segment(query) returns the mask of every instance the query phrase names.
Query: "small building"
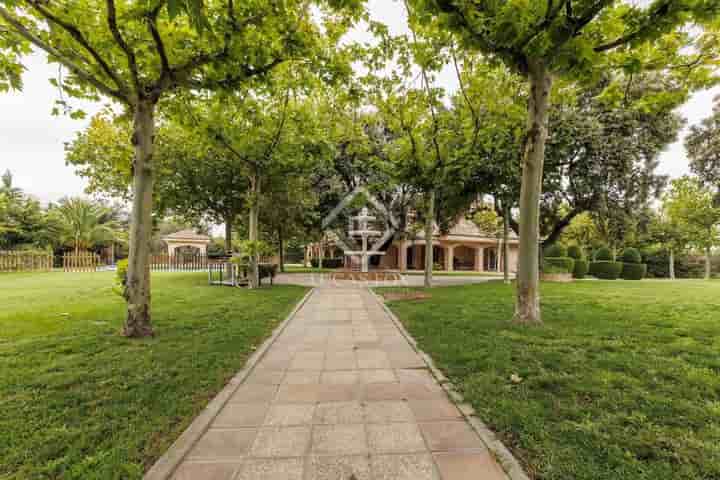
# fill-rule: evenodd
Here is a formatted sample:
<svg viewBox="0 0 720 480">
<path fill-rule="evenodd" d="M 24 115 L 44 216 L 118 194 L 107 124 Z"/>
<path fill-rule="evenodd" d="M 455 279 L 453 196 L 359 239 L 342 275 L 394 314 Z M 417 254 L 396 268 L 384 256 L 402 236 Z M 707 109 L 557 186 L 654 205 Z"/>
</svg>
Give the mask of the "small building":
<svg viewBox="0 0 720 480">
<path fill-rule="evenodd" d="M 433 258 L 437 269 L 448 271 L 503 272 L 502 239 L 482 232 L 474 222 L 463 217 L 450 230 L 447 234 L 441 234 L 435 226 L 433 242 Z M 377 257 L 371 263 L 371 269 L 406 271 L 424 270 L 425 243 L 424 232 L 420 231 L 410 238 L 394 239 L 389 247 L 385 248 L 385 254 Z M 306 246 L 306 259 L 317 258 L 322 248 L 325 258 L 331 258 L 338 253 L 342 255 L 342 250 L 333 239 L 335 234 L 327 233 L 322 243 L 314 243 Z M 509 271 L 514 273 L 517 269 L 519 242 L 516 234 L 510 230 L 508 242 L 508 259 Z M 359 264 L 356 258 L 346 255 L 345 268 L 353 270 L 359 270 Z"/>
<path fill-rule="evenodd" d="M 162 239 L 167 245 L 167 250 L 169 255 L 174 255 L 177 253 L 182 253 L 190 249 L 194 254 L 207 255 L 207 247 L 211 240 L 209 236 L 197 233 L 193 230 L 188 229 L 186 230 L 182 230 L 166 236 L 162 237 Z"/>
<path fill-rule="evenodd" d="M 463 218 L 446 234 L 440 234 L 436 226 L 433 241 L 433 258 L 435 264 L 440 266 L 440 270 L 450 271 L 502 272 L 503 268 L 502 247 L 502 239 L 494 236 L 489 236 L 480 230 L 476 224 L 468 219 Z M 412 239 L 394 240 L 384 256 L 380 258 L 380 263 L 377 268 L 405 271 L 410 270 L 423 270 L 426 244 L 423 232 L 419 232 Z M 508 241 L 508 263 L 510 272 L 516 272 L 517 266 L 519 241 L 516 235 L 511 230 Z"/>
</svg>

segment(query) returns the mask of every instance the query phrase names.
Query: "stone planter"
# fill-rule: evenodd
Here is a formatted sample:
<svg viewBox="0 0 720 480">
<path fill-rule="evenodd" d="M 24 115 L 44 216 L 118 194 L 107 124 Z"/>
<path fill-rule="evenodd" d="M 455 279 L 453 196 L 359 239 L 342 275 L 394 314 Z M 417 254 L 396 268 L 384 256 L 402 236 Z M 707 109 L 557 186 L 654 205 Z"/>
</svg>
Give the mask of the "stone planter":
<svg viewBox="0 0 720 480">
<path fill-rule="evenodd" d="M 572 273 L 541 273 L 540 278 L 543 281 L 555 282 L 568 283 L 573 281 L 573 277 Z"/>
</svg>

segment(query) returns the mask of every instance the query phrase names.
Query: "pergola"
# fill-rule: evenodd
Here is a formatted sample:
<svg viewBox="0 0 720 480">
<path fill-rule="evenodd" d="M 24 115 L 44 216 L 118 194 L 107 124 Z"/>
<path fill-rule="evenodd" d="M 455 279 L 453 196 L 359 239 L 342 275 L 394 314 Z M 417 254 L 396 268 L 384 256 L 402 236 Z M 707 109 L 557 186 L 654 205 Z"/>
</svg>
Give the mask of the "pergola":
<svg viewBox="0 0 720 480">
<path fill-rule="evenodd" d="M 199 234 L 192 230 L 182 230 L 166 236 L 161 239 L 167 244 L 168 255 L 174 255 L 176 249 L 183 247 L 190 247 L 198 249 L 199 253 L 202 255 L 207 255 L 207 246 L 210 242 L 210 236 Z"/>
</svg>

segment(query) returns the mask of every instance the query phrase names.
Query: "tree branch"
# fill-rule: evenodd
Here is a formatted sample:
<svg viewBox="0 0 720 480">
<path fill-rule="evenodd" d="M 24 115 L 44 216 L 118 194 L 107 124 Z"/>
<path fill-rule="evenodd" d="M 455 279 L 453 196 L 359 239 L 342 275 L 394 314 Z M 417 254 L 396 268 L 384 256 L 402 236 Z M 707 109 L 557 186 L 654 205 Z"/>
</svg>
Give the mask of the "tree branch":
<svg viewBox="0 0 720 480">
<path fill-rule="evenodd" d="M 546 13 L 544 19 L 533 28 L 533 31 L 520 41 L 517 48 L 523 48 L 536 37 L 549 27 L 559 14 L 562 9 L 569 0 L 561 0 L 559 4 L 553 6 L 553 0 L 547 0 L 547 4 Z"/>
<path fill-rule="evenodd" d="M 584 209 L 578 207 L 574 207 L 570 212 L 557 222 L 555 224 L 551 232 L 542 242 L 542 247 L 545 247 L 554 243 L 558 240 L 560 236 L 563 232 L 566 227 L 571 223 L 573 219 L 584 211 Z"/>
<path fill-rule="evenodd" d="M 148 28 L 152 37 L 159 57 L 161 62 L 161 79 L 169 75 L 170 75 L 170 67 L 164 43 L 157 27 L 157 18 L 163 3 L 159 3 L 150 13 L 148 17 Z"/>
<path fill-rule="evenodd" d="M 53 57 L 80 78 L 94 87 L 101 92 L 126 104 L 129 104 L 130 100 L 126 93 L 120 90 L 114 89 L 108 86 L 88 72 L 50 45 L 32 33 L 15 18 L 4 8 L 0 6 L 0 15 L 14 30 L 18 34 L 34 45 L 41 49 Z"/>
<path fill-rule="evenodd" d="M 125 54 L 126 55 L 133 82 L 137 96 L 142 94 L 136 58 L 134 51 L 129 46 L 124 39 L 117 25 L 117 17 L 115 4 L 115 0 L 106 0 L 107 10 L 108 10 L 107 15 L 108 26 L 115 41 Z"/>
<path fill-rule="evenodd" d="M 216 80 L 212 80 L 198 81 L 188 78 L 183 79 L 179 78 L 174 79 L 177 83 L 196 88 L 202 89 L 231 88 L 246 80 L 255 76 L 263 75 L 267 73 L 277 66 L 286 61 L 286 58 L 278 57 L 267 64 L 257 68 L 246 65 L 238 69 L 242 72 L 235 75 L 229 75 L 222 79 Z"/>
<path fill-rule="evenodd" d="M 634 31 L 622 36 L 611 42 L 594 47 L 594 52 L 602 52 L 613 49 L 628 43 L 638 38 L 644 34 L 646 30 L 655 26 L 658 19 L 663 17 L 668 14 L 673 0 L 665 0 L 656 7 L 653 11 L 649 13 L 644 23 Z"/>
<path fill-rule="evenodd" d="M 280 121 L 276 132 L 274 137 L 271 143 L 265 153 L 264 157 L 267 162 L 279 143 L 286 120 L 290 94 L 290 88 L 288 88 L 286 92 L 285 98 L 283 104 L 283 108 Z"/>
<path fill-rule="evenodd" d="M 38 0 L 28 0 L 28 3 L 42 16 L 48 21 L 57 25 L 63 29 L 83 47 L 92 57 L 98 64 L 105 73 L 115 84 L 121 90 L 127 90 L 127 87 L 120 77 L 111 69 L 109 65 L 91 45 L 77 27 L 59 18 L 43 7 Z"/>
</svg>

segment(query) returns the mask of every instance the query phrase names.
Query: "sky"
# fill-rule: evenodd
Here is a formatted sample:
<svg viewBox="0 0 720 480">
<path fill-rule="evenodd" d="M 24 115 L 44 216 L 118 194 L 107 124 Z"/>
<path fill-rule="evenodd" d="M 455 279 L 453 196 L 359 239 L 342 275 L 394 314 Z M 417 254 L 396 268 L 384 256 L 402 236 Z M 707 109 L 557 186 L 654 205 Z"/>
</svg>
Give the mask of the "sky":
<svg viewBox="0 0 720 480">
<path fill-rule="evenodd" d="M 58 71 L 57 65 L 48 64 L 43 54 L 35 53 L 25 60 L 24 91 L 0 94 L 0 173 L 8 169 L 13 173 L 14 184 L 44 202 L 55 201 L 64 196 L 81 195 L 87 183 L 75 174 L 73 167 L 65 165 L 64 144 L 74 139 L 76 135 L 87 126 L 90 116 L 102 108 L 102 104 L 82 102 L 75 99 L 68 99 L 72 107 L 84 110 L 89 116 L 84 120 L 74 120 L 65 115 L 52 116 L 51 111 L 56 101 L 61 99 L 58 89 L 50 84 L 49 79 L 57 77 Z M 676 178 L 690 172 L 682 140 L 691 125 L 697 124 L 712 113 L 713 99 L 720 91 L 720 87 L 707 91 L 698 92 L 678 110 L 688 121 L 678 141 L 667 148 L 660 158 L 659 172 Z M 367 5 L 373 19 L 387 24 L 393 34 L 406 33 L 406 17 L 401 3 L 384 0 L 368 0 Z M 448 68 L 438 76 L 437 83 L 452 91 L 458 88 L 454 73 Z M 349 34 L 349 40 L 365 41 L 370 38 L 362 26 Z"/>
</svg>

